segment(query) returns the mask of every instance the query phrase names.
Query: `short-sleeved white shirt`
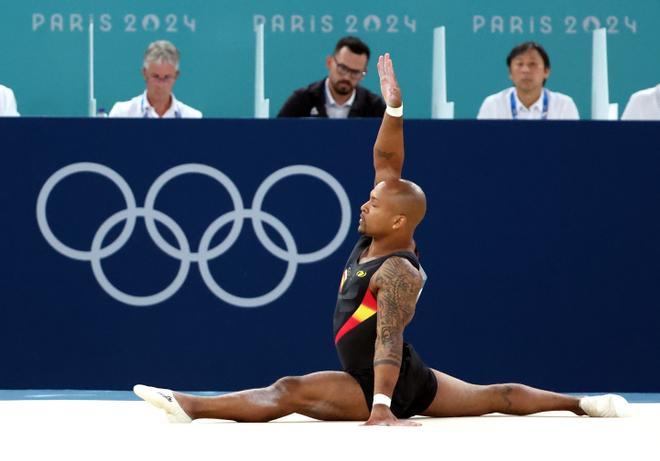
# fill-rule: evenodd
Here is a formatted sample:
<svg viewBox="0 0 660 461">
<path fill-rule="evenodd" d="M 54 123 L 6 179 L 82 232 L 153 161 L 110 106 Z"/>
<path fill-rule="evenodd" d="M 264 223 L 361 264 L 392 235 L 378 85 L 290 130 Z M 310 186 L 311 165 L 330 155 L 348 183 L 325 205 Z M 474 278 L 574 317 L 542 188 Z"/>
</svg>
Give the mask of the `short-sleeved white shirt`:
<svg viewBox="0 0 660 461">
<path fill-rule="evenodd" d="M 528 108 L 525 107 L 519 99 L 513 86 L 498 93 L 488 96 L 483 102 L 477 116 L 478 119 L 513 119 L 511 103 L 511 95 L 514 94 L 514 100 L 517 112 L 517 119 L 534 120 L 538 120 L 542 119 L 543 113 L 543 91 L 537 101 Z M 548 98 L 548 106 L 547 119 L 558 120 L 579 120 L 579 114 L 576 106 L 572 98 L 561 93 L 543 89 L 547 92 Z"/>
<path fill-rule="evenodd" d="M 623 120 L 660 120 L 660 84 L 655 87 L 638 91 L 631 96 L 621 118 Z"/>
<path fill-rule="evenodd" d="M 20 115 L 17 110 L 17 105 L 15 97 L 13 91 L 9 88 L 0 84 L 0 116 L 18 116 Z"/>
<path fill-rule="evenodd" d="M 169 108 L 164 115 L 160 117 L 152 106 L 150 105 L 145 91 L 143 94 L 135 97 L 128 101 L 123 101 L 115 103 L 109 114 L 110 117 L 124 118 L 202 118 L 202 112 L 191 107 L 177 100 L 172 93 L 172 102 Z"/>
</svg>

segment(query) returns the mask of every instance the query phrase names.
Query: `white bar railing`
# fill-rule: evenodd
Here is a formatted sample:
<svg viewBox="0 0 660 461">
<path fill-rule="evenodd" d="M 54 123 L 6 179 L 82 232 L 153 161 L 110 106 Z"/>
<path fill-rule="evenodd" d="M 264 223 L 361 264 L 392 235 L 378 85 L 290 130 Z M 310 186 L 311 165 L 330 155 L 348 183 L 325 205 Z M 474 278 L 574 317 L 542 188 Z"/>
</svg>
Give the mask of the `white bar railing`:
<svg viewBox="0 0 660 461">
<path fill-rule="evenodd" d="M 264 24 L 262 23 L 256 26 L 255 80 L 254 109 L 254 118 L 269 118 L 269 99 L 265 99 L 265 83 L 264 60 Z"/>
<path fill-rule="evenodd" d="M 89 90 L 88 113 L 88 117 L 96 117 L 97 113 L 97 104 L 94 91 L 94 27 L 93 16 L 90 15 L 89 22 L 89 29 L 88 42 L 89 48 L 88 52 L 89 62 L 89 80 L 88 84 Z"/>
<path fill-rule="evenodd" d="M 432 89 L 432 119 L 454 119 L 454 103 L 447 101 L 446 63 L 445 26 L 434 28 L 433 52 Z"/>
<path fill-rule="evenodd" d="M 600 28 L 593 31 L 592 68 L 592 95 L 591 118 L 595 120 L 618 120 L 618 104 L 610 104 L 609 99 L 608 67 L 607 50 L 607 32 L 605 28 Z"/>
</svg>

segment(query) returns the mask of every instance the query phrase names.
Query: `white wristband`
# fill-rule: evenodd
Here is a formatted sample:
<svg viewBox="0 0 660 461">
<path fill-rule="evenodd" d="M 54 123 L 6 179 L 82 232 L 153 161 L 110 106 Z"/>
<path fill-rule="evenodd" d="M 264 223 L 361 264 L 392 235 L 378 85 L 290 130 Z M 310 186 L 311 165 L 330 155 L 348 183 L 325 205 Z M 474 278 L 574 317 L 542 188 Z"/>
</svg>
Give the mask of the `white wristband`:
<svg viewBox="0 0 660 461">
<path fill-rule="evenodd" d="M 391 398 L 384 394 L 375 394 L 373 398 L 373 405 L 381 404 L 386 406 L 389 408 L 391 405 Z"/>
<path fill-rule="evenodd" d="M 403 105 L 402 103 L 399 107 L 395 108 L 388 105 L 385 112 L 389 115 L 393 117 L 402 117 L 403 115 Z"/>
</svg>

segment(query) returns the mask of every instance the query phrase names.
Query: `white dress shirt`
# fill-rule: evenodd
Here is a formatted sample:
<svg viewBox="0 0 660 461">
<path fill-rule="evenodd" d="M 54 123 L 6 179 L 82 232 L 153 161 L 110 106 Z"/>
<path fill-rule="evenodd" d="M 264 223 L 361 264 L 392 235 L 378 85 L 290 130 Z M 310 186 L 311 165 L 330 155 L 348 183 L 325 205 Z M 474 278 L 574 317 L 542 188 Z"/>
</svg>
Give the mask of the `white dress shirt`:
<svg viewBox="0 0 660 461">
<path fill-rule="evenodd" d="M 356 96 L 356 90 L 354 89 L 352 94 L 350 98 L 343 104 L 339 104 L 333 99 L 329 86 L 329 82 L 327 77 L 325 83 L 325 106 L 328 118 L 347 118 L 351 108 Z"/>
<path fill-rule="evenodd" d="M 150 104 L 145 91 L 143 94 L 135 97 L 128 101 L 123 101 L 115 103 L 109 114 L 109 117 L 125 118 L 202 118 L 202 112 L 191 107 L 177 100 L 172 93 L 172 103 L 166 112 L 160 117 L 155 110 Z"/>
<path fill-rule="evenodd" d="M 13 92 L 10 88 L 0 85 L 0 116 L 18 116 L 20 115 L 17 110 L 17 105 L 15 97 Z"/>
<path fill-rule="evenodd" d="M 500 92 L 489 96 L 484 100 L 477 116 L 477 119 L 514 119 L 535 120 L 545 119 L 558 120 L 579 120 L 579 114 L 576 106 L 572 98 L 561 93 L 551 91 L 544 88 L 539 99 L 528 108 L 524 106 L 518 97 L 513 86 Z M 547 93 L 547 113 L 544 117 L 544 93 Z M 513 114 L 511 100 L 512 93 L 513 95 L 515 109 L 517 113 L 515 118 Z"/>
<path fill-rule="evenodd" d="M 638 91 L 631 96 L 621 118 L 623 120 L 660 120 L 660 84 L 655 87 Z"/>
</svg>

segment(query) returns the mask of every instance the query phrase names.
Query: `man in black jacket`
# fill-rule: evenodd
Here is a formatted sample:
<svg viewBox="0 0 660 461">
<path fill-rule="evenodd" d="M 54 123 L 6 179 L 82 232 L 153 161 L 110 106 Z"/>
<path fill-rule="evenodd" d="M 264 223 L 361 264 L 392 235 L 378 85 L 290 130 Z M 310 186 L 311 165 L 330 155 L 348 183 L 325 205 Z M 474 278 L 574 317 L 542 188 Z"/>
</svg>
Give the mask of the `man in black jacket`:
<svg viewBox="0 0 660 461">
<path fill-rule="evenodd" d="M 382 98 L 366 89 L 359 86 L 359 82 L 365 77 L 370 53 L 369 47 L 357 37 L 343 37 L 337 42 L 333 55 L 327 57 L 326 64 L 328 71 L 328 77 L 296 91 L 286 100 L 277 117 L 313 117 L 336 118 L 359 117 L 382 117 L 385 110 L 385 104 Z"/>
</svg>

